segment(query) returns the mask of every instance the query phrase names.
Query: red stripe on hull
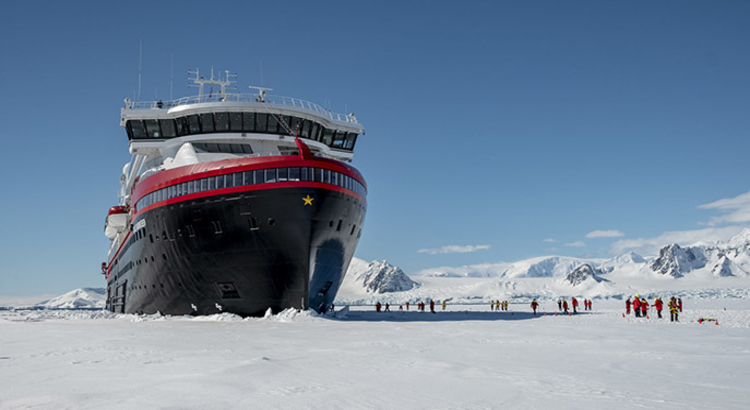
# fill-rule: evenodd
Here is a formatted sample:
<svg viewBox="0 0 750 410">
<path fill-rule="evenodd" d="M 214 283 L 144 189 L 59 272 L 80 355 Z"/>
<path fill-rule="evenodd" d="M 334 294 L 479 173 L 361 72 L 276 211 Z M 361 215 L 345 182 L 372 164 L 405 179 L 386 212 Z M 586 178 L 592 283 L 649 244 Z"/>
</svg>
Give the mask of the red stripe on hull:
<svg viewBox="0 0 750 410">
<path fill-rule="evenodd" d="M 132 220 L 134 220 L 145 212 L 149 211 L 156 208 L 181 202 L 191 200 L 219 195 L 244 192 L 274 189 L 295 188 L 320 188 L 343 193 L 351 196 L 361 201 L 366 204 L 365 198 L 350 190 L 335 185 L 310 181 L 300 182 L 292 181 L 294 182 L 284 182 L 266 183 L 219 189 L 184 195 L 156 203 L 148 206 L 142 209 L 138 209 Z"/>
<path fill-rule="evenodd" d="M 360 182 L 366 190 L 367 186 L 363 177 L 355 168 L 337 161 L 320 158 L 309 160 L 303 159 L 299 156 L 275 156 L 273 157 L 259 157 L 232 159 L 208 162 L 185 166 L 163 171 L 148 177 L 144 180 L 137 183 L 133 191 L 131 203 L 136 203 L 144 196 L 153 191 L 181 183 L 203 178 L 246 171 L 286 167 L 312 167 L 332 170 L 346 175 Z"/>
</svg>

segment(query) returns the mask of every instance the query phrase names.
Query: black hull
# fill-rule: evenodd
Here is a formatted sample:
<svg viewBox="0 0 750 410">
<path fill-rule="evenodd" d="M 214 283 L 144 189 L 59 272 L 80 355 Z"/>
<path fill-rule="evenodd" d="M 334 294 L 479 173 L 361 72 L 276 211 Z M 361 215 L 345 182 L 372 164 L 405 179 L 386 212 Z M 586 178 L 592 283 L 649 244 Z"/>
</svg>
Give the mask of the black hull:
<svg viewBox="0 0 750 410">
<path fill-rule="evenodd" d="M 228 312 L 246 316 L 260 316 L 270 307 L 274 313 L 287 308 L 323 310 L 332 304 L 356 248 L 364 218 L 366 205 L 356 197 L 334 190 L 306 187 L 255 190 L 188 200 L 151 209 L 134 219 L 132 234 L 111 264 L 108 288 L 107 309 L 123 313 L 204 314 Z"/>
</svg>

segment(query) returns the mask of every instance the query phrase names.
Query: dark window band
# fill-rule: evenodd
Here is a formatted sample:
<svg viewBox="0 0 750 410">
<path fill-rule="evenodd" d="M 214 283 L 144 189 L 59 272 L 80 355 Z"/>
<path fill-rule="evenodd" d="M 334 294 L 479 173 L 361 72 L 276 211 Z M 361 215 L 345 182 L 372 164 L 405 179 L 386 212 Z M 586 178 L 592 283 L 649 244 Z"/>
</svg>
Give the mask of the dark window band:
<svg viewBox="0 0 750 410">
<path fill-rule="evenodd" d="M 202 178 L 181 183 L 166 187 L 147 194 L 138 201 L 136 209 L 142 209 L 159 202 L 181 196 L 218 189 L 277 182 L 298 181 L 320 182 L 338 186 L 352 191 L 363 197 L 366 197 L 366 189 L 359 181 L 347 175 L 326 169 L 311 167 L 284 167 L 259 170 L 245 171 Z"/>
</svg>

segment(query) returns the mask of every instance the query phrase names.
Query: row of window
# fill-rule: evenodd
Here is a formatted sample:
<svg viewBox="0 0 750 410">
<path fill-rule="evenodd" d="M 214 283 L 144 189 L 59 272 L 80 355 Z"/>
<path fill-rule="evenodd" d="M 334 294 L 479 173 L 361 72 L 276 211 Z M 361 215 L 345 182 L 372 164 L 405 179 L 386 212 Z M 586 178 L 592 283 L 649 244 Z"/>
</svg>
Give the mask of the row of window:
<svg viewBox="0 0 750 410">
<path fill-rule="evenodd" d="M 326 169 L 310 167 L 282 167 L 232 173 L 202 178 L 166 187 L 150 193 L 141 198 L 137 204 L 137 209 L 142 209 L 153 204 L 180 196 L 212 190 L 257 184 L 292 181 L 307 181 L 331 184 L 353 191 L 363 197 L 366 197 L 366 189 L 359 181 L 344 174 Z"/>
<path fill-rule="evenodd" d="M 237 132 L 250 133 L 262 133 L 288 135 L 292 133 L 306 139 L 318 141 L 332 148 L 353 151 L 358 134 L 327 128 L 317 122 L 292 116 L 250 112 L 222 112 L 218 113 L 206 113 L 190 115 L 173 119 L 161 119 L 127 120 L 126 129 L 130 140 L 155 139 L 165 139 L 196 134 Z"/>
</svg>

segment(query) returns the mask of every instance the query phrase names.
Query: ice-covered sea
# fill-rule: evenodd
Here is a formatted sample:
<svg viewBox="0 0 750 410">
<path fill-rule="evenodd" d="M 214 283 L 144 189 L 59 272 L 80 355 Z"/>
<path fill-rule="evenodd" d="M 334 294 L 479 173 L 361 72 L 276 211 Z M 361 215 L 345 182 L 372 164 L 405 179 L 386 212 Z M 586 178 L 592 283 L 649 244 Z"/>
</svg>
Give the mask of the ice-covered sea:
<svg viewBox="0 0 750 410">
<path fill-rule="evenodd" d="M 539 315 L 533 316 L 526 305 L 511 305 L 509 312 L 491 312 L 488 306 L 451 305 L 435 314 L 413 312 L 376 313 L 369 307 L 358 307 L 335 316 L 289 311 L 270 317 L 244 320 L 236 316 L 182 317 L 115 315 L 100 311 L 50 311 L 8 310 L 0 312 L 0 409 L 542 409 L 748 409 L 750 398 L 747 382 L 750 371 L 750 301 L 745 299 L 687 300 L 679 323 L 622 316 L 621 301 L 594 302 L 594 311 L 571 316 L 553 314 L 558 306 L 545 302 Z M 702 317 L 719 320 L 700 324 L 697 320 Z"/>
</svg>

